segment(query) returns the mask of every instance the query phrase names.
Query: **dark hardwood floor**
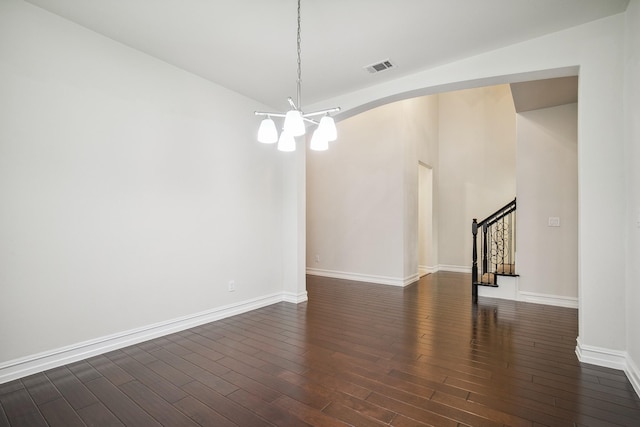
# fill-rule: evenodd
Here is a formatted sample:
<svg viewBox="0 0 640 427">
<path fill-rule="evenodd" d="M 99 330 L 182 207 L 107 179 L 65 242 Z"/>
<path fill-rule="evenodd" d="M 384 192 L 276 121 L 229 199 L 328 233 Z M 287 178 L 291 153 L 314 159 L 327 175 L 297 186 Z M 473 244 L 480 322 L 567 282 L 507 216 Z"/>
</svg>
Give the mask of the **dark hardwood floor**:
<svg viewBox="0 0 640 427">
<path fill-rule="evenodd" d="M 0 426 L 252 426 L 343 425 L 368 426 L 606 426 L 613 425 L 640 426 L 640 401 L 623 372 L 579 363 L 574 353 L 577 333 L 577 310 L 509 301 L 481 298 L 477 308 L 471 305 L 469 274 L 435 273 L 404 289 L 308 276 L 309 302 L 298 305 L 281 303 L 0 385 Z"/>
</svg>

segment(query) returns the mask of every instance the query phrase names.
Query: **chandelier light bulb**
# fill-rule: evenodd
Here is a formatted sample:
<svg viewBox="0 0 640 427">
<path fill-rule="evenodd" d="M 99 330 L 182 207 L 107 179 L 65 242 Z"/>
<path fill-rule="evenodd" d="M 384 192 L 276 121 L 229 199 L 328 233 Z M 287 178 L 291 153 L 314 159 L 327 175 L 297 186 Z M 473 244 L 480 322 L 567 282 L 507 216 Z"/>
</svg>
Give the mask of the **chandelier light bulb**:
<svg viewBox="0 0 640 427">
<path fill-rule="evenodd" d="M 281 134 L 278 143 L 277 150 L 285 152 L 292 152 L 296 150 L 296 145 L 294 136 L 289 132 L 285 128 Z"/>
<path fill-rule="evenodd" d="M 286 113 L 284 123 L 284 130 L 288 132 L 293 136 L 301 136 L 305 134 L 305 126 L 302 114 L 299 110 L 291 110 Z"/>
<path fill-rule="evenodd" d="M 258 132 L 258 141 L 262 143 L 270 144 L 278 142 L 278 133 L 274 121 L 268 116 L 262 120 Z"/>
<path fill-rule="evenodd" d="M 321 118 L 317 131 L 321 131 L 327 141 L 335 141 L 337 138 L 337 131 L 334 119 L 328 114 Z"/>
<path fill-rule="evenodd" d="M 326 151 L 329 147 L 328 141 L 324 132 L 323 133 L 319 126 L 314 132 L 311 139 L 310 145 L 310 149 L 316 151 Z"/>
</svg>

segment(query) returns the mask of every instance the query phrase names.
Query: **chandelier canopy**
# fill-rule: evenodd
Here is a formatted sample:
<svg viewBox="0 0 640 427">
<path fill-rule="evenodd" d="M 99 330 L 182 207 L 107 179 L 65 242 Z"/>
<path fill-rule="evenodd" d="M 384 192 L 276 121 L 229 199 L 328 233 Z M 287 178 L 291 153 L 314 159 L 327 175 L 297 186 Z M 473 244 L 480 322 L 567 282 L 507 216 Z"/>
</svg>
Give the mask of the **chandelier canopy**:
<svg viewBox="0 0 640 427">
<path fill-rule="evenodd" d="M 278 150 L 287 152 L 295 151 L 296 147 L 295 137 L 302 136 L 306 134 L 306 122 L 317 126 L 311 138 L 310 149 L 318 151 L 328 150 L 328 142 L 337 140 L 337 132 L 334 120 L 329 113 L 340 111 L 339 107 L 308 113 L 303 112 L 301 106 L 301 29 L 300 0 L 297 0 L 297 97 L 295 103 L 291 97 L 287 98 L 291 109 L 285 113 L 264 112 L 256 111 L 254 115 L 266 116 L 261 122 L 258 132 L 258 141 L 265 144 L 277 143 Z M 284 118 L 281 132 L 279 136 L 275 121 L 270 117 L 277 117 Z M 311 117 L 323 116 L 319 121 Z"/>
</svg>

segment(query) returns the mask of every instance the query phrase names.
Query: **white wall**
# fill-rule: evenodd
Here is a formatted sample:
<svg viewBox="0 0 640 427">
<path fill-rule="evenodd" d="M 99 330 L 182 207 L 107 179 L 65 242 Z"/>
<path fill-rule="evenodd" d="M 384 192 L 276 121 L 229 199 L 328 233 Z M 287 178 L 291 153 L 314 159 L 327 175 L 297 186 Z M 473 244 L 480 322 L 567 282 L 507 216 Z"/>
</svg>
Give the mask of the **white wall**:
<svg viewBox="0 0 640 427">
<path fill-rule="evenodd" d="M 580 74 L 578 124 L 579 228 L 579 346 L 583 351 L 580 357 L 602 364 L 611 364 L 620 361 L 619 351 L 627 349 L 628 329 L 632 327 L 625 310 L 627 293 L 626 270 L 628 252 L 624 243 L 628 230 L 626 225 L 628 192 L 625 177 L 625 154 L 623 110 L 623 56 L 625 16 L 621 14 L 482 54 L 323 101 L 323 105 L 342 105 L 344 117 L 390 101 L 413 96 L 463 88 L 544 78 Z M 613 362 L 598 359 L 598 349 L 603 349 Z M 627 79 L 628 85 L 635 84 L 637 73 Z M 630 22 L 637 25 L 637 11 Z M 632 11 L 637 6 L 634 0 Z M 634 162 L 630 167 L 639 167 Z"/>
<path fill-rule="evenodd" d="M 418 152 L 421 145 L 426 143 L 429 131 L 424 117 L 430 105 L 429 100 L 417 99 L 383 106 L 338 123 L 339 139 L 325 152 L 307 152 L 307 265 L 309 273 L 399 285 L 415 279 L 418 272 Z"/>
<path fill-rule="evenodd" d="M 271 295 L 283 294 L 283 226 L 280 219 L 284 201 L 282 178 L 285 163 L 275 149 L 255 143 L 256 122 L 252 112 L 263 107 L 246 98 L 128 48 L 21 1 L 1 1 L 0 6 L 0 320 L 0 368 L 12 360 L 168 320 Z M 227 292 L 227 281 L 236 280 L 236 292 Z"/>
<path fill-rule="evenodd" d="M 401 119 L 398 105 L 391 104 L 371 111 L 365 116 L 356 116 L 338 123 L 338 140 L 330 145 L 329 150 L 324 152 L 309 152 L 307 158 L 307 268 L 329 271 L 396 279 L 403 278 L 403 175 L 402 138 L 398 138 L 396 126 Z"/>
<path fill-rule="evenodd" d="M 517 116 L 517 250 L 519 281 L 519 290 L 524 292 L 578 298 L 578 253 L 577 249 L 578 219 L 577 132 L 577 103 L 521 113 Z M 560 227 L 548 227 L 549 217 L 560 217 Z"/>
<path fill-rule="evenodd" d="M 627 178 L 627 189 L 628 211 L 626 220 L 627 252 L 626 263 L 627 293 L 626 297 L 627 309 L 627 338 L 630 363 L 634 364 L 632 371 L 636 391 L 640 395 L 640 327 L 640 311 L 638 307 L 640 300 L 640 119 L 640 44 L 640 0 L 632 0 L 627 9 L 625 25 L 626 32 L 625 45 L 626 50 L 625 83 L 625 151 Z"/>
<path fill-rule="evenodd" d="M 509 85 L 500 85 L 439 94 L 439 258 L 441 266 L 449 268 L 471 269 L 472 259 L 471 224 L 474 217 L 480 221 L 514 198 L 516 191 L 516 143 L 515 112 Z"/>
</svg>

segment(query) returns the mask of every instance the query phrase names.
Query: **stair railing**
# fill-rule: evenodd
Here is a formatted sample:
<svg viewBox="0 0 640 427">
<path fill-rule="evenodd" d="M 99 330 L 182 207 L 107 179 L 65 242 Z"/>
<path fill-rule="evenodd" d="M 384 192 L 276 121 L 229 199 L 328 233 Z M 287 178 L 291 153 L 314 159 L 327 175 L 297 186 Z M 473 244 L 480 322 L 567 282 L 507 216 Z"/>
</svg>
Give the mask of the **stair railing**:
<svg viewBox="0 0 640 427">
<path fill-rule="evenodd" d="M 472 222 L 473 251 L 472 258 L 472 293 L 473 303 L 477 302 L 479 284 L 486 285 L 496 285 L 496 275 L 501 274 L 515 274 L 515 251 L 516 229 L 516 198 L 484 219 L 479 222 L 474 218 Z M 478 267 L 478 250 L 480 253 L 481 265 Z M 478 230 L 482 232 L 478 243 Z"/>
</svg>

